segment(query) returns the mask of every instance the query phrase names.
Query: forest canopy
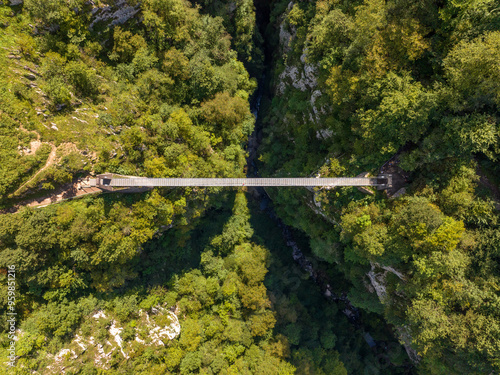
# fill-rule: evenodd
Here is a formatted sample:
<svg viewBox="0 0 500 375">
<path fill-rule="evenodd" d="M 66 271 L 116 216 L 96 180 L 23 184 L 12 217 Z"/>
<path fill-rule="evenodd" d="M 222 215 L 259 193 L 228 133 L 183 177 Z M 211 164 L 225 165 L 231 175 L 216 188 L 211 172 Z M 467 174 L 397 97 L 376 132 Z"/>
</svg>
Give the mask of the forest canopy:
<svg viewBox="0 0 500 375">
<path fill-rule="evenodd" d="M 497 1 L 317 0 L 313 1 L 213 0 L 5 0 L 0 2 L 0 253 L 0 310 L 5 317 L 9 307 L 8 266 L 16 265 L 16 372 L 92 374 L 102 373 L 259 374 L 488 374 L 500 371 L 500 218 L 500 121 L 500 15 Z M 129 194 L 95 193 L 61 202 L 84 179 L 103 173 L 164 178 L 241 177 L 253 175 L 275 177 L 343 177 L 391 175 L 395 184 L 384 190 L 362 188 L 276 189 L 236 191 L 222 188 L 157 188 Z M 0 366 L 7 372 L 8 324 L 1 325 Z M 306 272 L 294 263 L 303 248 Z"/>
<path fill-rule="evenodd" d="M 499 178 L 498 60 L 500 23 L 495 1 L 468 3 L 426 1 L 414 2 L 372 0 L 349 2 L 320 0 L 313 2 L 278 2 L 272 15 L 281 34 L 274 41 L 273 94 L 267 102 L 263 141 L 260 151 L 261 169 L 268 175 L 315 175 L 323 177 L 355 176 L 361 173 L 394 173 L 401 181 L 388 195 L 345 188 L 317 190 L 312 198 L 307 192 L 280 189 L 271 192 L 278 214 L 288 224 L 308 233 L 313 252 L 342 272 L 351 283 L 349 295 L 352 302 L 364 310 L 379 314 L 396 327 L 400 340 L 411 344 L 417 371 L 423 374 L 480 374 L 498 371 L 499 337 L 497 307 L 499 274 L 496 269 L 499 227 L 498 212 L 500 207 Z"/>
</svg>

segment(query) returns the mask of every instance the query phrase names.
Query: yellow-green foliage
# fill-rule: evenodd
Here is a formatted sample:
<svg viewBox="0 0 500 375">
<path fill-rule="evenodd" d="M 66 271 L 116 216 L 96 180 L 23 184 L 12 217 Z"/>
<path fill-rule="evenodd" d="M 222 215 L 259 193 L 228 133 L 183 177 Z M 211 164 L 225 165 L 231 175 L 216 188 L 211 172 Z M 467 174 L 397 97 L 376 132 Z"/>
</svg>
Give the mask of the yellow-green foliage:
<svg viewBox="0 0 500 375">
<path fill-rule="evenodd" d="M 143 2 L 140 6 L 143 23 L 130 22 L 103 32 L 93 31 L 91 9 L 88 3 L 78 2 L 69 5 L 55 0 L 43 6 L 37 0 L 27 1 L 22 11 L 14 15 L 8 7 L 2 6 L 2 22 L 8 24 L 1 36 L 0 63 L 2 67 L 2 81 L 9 84 L 2 88 L 1 115 L 13 132 L 22 123 L 27 130 L 37 131 L 42 142 L 49 142 L 57 147 L 63 143 L 72 143 L 87 155 L 86 172 L 93 170 L 98 173 L 106 171 L 127 174 L 151 174 L 155 177 L 230 175 L 240 174 L 244 161 L 244 153 L 241 144 L 254 126 L 247 99 L 256 86 L 230 47 L 230 38 L 217 18 L 199 14 L 197 10 L 185 1 L 158 2 L 154 1 Z M 0 183 L 15 191 L 36 168 L 21 167 L 27 162 L 8 162 L 6 168 L 16 165 L 16 175 L 12 170 Z M 46 188 L 69 179 L 52 173 L 41 175 L 28 186 L 36 190 L 39 181 Z M 57 168 L 73 176 L 85 170 L 66 165 L 70 160 L 60 157 Z M 2 150 L 13 158 L 19 144 L 5 140 Z M 55 23 L 59 26 L 50 32 L 43 31 Z M 110 53 L 99 46 L 110 43 Z M 228 110 L 222 111 L 220 105 Z"/>
</svg>

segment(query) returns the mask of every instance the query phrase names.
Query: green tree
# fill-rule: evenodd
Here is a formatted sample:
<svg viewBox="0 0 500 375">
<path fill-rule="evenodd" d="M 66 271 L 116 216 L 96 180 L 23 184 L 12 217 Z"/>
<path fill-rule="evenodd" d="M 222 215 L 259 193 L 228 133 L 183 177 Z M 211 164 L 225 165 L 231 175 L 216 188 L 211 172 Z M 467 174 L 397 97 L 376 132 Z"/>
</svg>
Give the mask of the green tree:
<svg viewBox="0 0 500 375">
<path fill-rule="evenodd" d="M 500 43 L 500 32 L 496 31 L 488 33 L 483 36 L 470 41 L 466 40 L 460 41 L 449 53 L 443 61 L 445 76 L 449 83 L 451 89 L 450 94 L 450 98 L 448 102 L 451 108 L 457 111 L 464 110 L 479 110 L 485 108 L 490 108 L 496 106 L 500 103 L 499 74 L 496 65 Z"/>
<path fill-rule="evenodd" d="M 109 56 L 111 60 L 116 61 L 123 63 L 130 63 L 138 51 L 146 45 L 144 38 L 127 30 L 123 30 L 120 26 L 114 28 L 113 33 L 113 50 Z"/>
</svg>

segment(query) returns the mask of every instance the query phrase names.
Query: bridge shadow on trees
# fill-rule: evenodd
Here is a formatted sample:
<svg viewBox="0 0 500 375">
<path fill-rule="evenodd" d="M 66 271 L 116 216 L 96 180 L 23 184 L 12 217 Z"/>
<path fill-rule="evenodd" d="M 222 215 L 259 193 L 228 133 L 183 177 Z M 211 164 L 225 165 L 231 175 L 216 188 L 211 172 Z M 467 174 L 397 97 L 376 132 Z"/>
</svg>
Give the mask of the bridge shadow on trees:
<svg viewBox="0 0 500 375">
<path fill-rule="evenodd" d="M 231 216 L 231 206 L 236 192 L 232 192 L 225 205 L 221 208 L 214 208 L 207 210 L 205 215 L 184 226 L 179 226 L 169 229 L 162 235 L 157 235 L 143 246 L 143 250 L 133 261 L 139 277 L 133 281 L 133 285 L 150 286 L 164 285 L 169 282 L 174 275 L 179 275 L 200 266 L 200 253 L 207 248 L 214 237 L 221 234 L 225 224 Z"/>
</svg>

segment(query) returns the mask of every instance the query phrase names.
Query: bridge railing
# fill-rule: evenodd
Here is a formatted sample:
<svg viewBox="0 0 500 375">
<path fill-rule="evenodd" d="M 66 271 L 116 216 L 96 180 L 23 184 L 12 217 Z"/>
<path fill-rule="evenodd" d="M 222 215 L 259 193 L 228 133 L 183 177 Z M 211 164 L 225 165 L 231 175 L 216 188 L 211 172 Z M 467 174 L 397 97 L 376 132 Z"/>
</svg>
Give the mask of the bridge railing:
<svg viewBox="0 0 500 375">
<path fill-rule="evenodd" d="M 382 190 L 392 186 L 392 176 L 387 174 L 376 176 L 378 177 L 356 177 L 352 178 L 348 177 L 332 178 L 229 178 L 145 178 L 133 176 L 122 176 L 108 173 L 98 175 L 95 180 L 95 185 L 101 189 L 113 191 L 119 189 L 135 187 L 182 187 L 195 186 L 202 187 L 229 186 L 235 187 L 252 186 L 281 186 L 314 187 L 355 186 L 372 186 Z"/>
</svg>

